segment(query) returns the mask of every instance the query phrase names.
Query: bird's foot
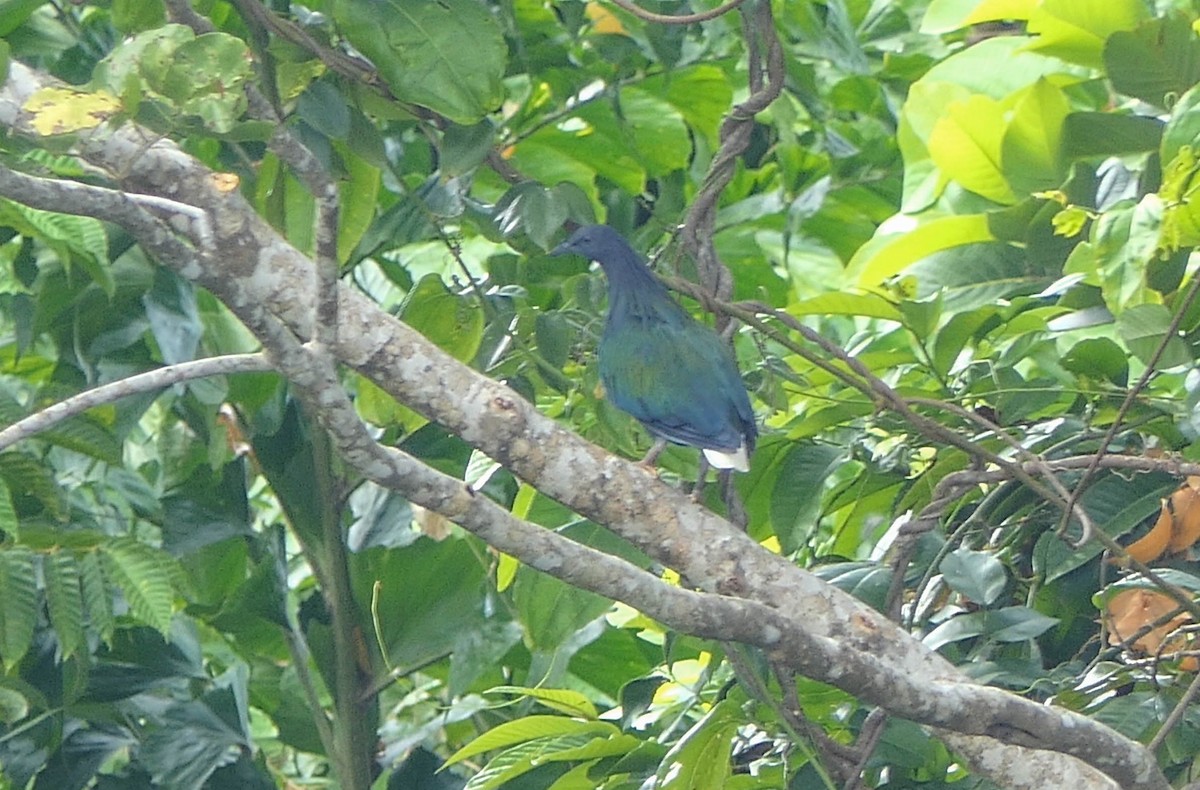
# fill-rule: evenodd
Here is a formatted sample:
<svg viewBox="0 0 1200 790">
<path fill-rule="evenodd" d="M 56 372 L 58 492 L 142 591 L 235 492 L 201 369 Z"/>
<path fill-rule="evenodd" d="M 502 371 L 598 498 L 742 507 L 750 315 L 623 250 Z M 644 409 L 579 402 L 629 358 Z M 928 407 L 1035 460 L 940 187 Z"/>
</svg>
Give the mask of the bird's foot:
<svg viewBox="0 0 1200 790">
<path fill-rule="evenodd" d="M 701 452 L 699 458 L 696 481 L 692 488 L 691 495 L 692 502 L 698 503 L 702 502 L 704 490 L 706 485 L 708 472 L 710 467 L 710 462 L 705 454 Z"/>
<path fill-rule="evenodd" d="M 635 464 L 651 476 L 657 479 L 659 476 L 659 471 L 655 464 L 654 460 L 647 462 L 646 458 L 641 460 Z"/>
<path fill-rule="evenodd" d="M 656 439 L 654 443 L 647 453 L 637 464 L 656 478 L 658 477 L 658 471 L 655 465 L 659 456 L 666 447 L 667 441 L 663 439 Z"/>
</svg>

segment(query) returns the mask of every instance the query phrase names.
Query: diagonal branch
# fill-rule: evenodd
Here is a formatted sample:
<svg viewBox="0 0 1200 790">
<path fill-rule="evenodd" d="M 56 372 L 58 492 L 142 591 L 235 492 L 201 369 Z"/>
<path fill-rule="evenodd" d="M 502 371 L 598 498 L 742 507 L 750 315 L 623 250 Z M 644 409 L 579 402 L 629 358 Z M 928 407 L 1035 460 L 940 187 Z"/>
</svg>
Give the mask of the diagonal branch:
<svg viewBox="0 0 1200 790">
<path fill-rule="evenodd" d="M 269 362 L 262 354 L 252 353 L 201 359 L 148 371 L 93 388 L 51 405 L 0 430 L 0 451 L 50 428 L 63 421 L 99 405 L 112 403 L 135 394 L 155 391 L 182 382 L 210 376 L 272 370 Z"/>
<path fill-rule="evenodd" d="M 1168 786 L 1142 747 L 1093 722 L 1071 736 L 1088 742 L 1062 746 L 1065 752 L 1093 762 L 1095 768 L 1034 748 L 1054 744 L 1065 712 L 971 683 L 961 672 L 877 612 L 762 547 L 724 521 L 633 464 L 603 451 L 541 414 L 509 388 L 461 364 L 354 290 L 338 285 L 340 331 L 332 356 L 370 378 L 399 400 L 437 422 L 568 507 L 612 529 L 714 596 L 683 590 L 665 595 L 657 579 L 608 564 L 610 588 L 596 583 L 597 592 L 632 596 L 611 587 L 646 589 L 695 616 L 693 632 L 768 647 L 774 660 L 813 672 L 831 672 L 854 693 L 929 725 L 946 728 L 946 742 L 1009 787 L 1034 788 L 1055 776 L 1054 786 L 1112 787 L 1096 770 L 1102 770 L 1133 787 L 1161 790 Z M 314 264 L 285 242 L 235 191 L 222 190 L 209 170 L 171 144 L 129 125 L 78 142 L 78 152 L 92 164 L 122 176 L 123 185 L 140 193 L 166 197 L 183 195 L 212 219 L 214 251 L 202 250 L 174 234 L 176 218 L 185 232 L 192 227 L 186 214 L 164 221 L 115 192 L 0 170 L 0 193 L 26 204 L 45 197 L 80 213 L 118 221 L 158 261 L 212 291 L 256 334 L 278 363 L 314 393 L 319 414 L 339 404 L 333 362 L 308 353 L 309 364 L 327 384 L 318 388 L 290 366 L 288 347 L 313 338 Z M 408 490 L 451 518 L 467 524 L 485 500 L 451 477 L 454 489 L 435 487 L 414 460 Z M 31 137 L 20 111 L 26 97 L 46 80 L 15 61 L 0 97 L 0 123 Z M 564 554 L 549 553 L 555 575 L 583 587 L 590 560 L 566 563 Z M 377 457 L 348 455 L 346 460 L 361 470 L 390 475 L 396 471 Z M 548 569 L 538 552 L 552 550 L 530 533 L 533 549 L 524 555 L 535 568 Z M 649 609 L 666 622 L 688 624 L 667 610 Z M 976 699 L 985 708 L 973 724 L 971 711 Z M 97 201 L 79 202 L 84 192 Z"/>
</svg>

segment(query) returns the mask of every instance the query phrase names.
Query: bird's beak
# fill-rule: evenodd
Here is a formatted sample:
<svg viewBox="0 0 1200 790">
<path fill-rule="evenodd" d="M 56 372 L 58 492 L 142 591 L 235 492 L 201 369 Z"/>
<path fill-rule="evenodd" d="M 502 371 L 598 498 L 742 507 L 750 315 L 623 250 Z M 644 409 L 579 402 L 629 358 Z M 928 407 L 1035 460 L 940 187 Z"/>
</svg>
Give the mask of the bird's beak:
<svg viewBox="0 0 1200 790">
<path fill-rule="evenodd" d="M 575 252 L 571 249 L 569 241 L 564 241 L 558 245 L 549 252 L 549 256 L 559 256 Z"/>
</svg>

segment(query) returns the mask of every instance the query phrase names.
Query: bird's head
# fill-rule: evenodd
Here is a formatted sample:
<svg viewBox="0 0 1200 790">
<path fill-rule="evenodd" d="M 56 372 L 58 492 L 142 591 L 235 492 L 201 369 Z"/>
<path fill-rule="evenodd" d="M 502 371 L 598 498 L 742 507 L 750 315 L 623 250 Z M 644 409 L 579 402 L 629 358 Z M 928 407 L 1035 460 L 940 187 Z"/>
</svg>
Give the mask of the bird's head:
<svg viewBox="0 0 1200 790">
<path fill-rule="evenodd" d="M 606 261 L 613 254 L 628 248 L 628 244 L 616 230 L 604 225 L 587 225 L 579 228 L 565 241 L 550 251 L 551 255 L 577 254 L 592 260 Z"/>
</svg>

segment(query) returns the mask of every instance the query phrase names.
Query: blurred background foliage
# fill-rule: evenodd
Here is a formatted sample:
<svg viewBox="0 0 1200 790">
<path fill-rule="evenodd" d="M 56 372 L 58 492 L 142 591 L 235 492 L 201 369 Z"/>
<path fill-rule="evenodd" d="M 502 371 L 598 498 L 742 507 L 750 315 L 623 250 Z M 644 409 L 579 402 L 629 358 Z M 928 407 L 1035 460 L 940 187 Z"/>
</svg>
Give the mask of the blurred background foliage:
<svg viewBox="0 0 1200 790">
<path fill-rule="evenodd" d="M 1086 713 L 1154 747 L 1172 781 L 1196 779 L 1200 718 L 1191 708 L 1160 733 L 1195 672 L 1187 613 L 1147 606 L 1156 585 L 1106 562 L 1096 540 L 1075 548 L 1056 534 L 1063 513 L 1022 482 L 999 477 L 942 492 L 947 475 L 981 468 L 988 454 L 1054 461 L 1067 488 L 1084 478 L 1064 460 L 1101 452 L 1198 461 L 1200 312 L 1190 254 L 1200 241 L 1200 41 L 1191 0 L 787 0 L 771 7 L 787 61 L 784 94 L 756 118 L 752 138 L 720 200 L 714 245 L 736 281 L 734 296 L 778 310 L 764 330 L 742 327 L 733 339 L 764 433 L 750 472 L 737 480 L 753 537 L 878 608 L 892 607 L 908 628 L 980 681 Z M 634 611 L 529 570 L 399 496 L 348 476 L 273 373 L 202 379 L 98 408 L 0 454 L 0 785 L 15 788 L 497 788 L 802 788 L 842 786 L 836 760 L 860 761 L 862 787 L 989 787 L 917 726 L 891 719 L 865 749 L 869 712 L 849 694 L 802 678 L 776 678 L 757 654 L 668 631 Z M 299 249 L 312 252 L 314 199 L 265 144 L 272 125 L 247 117 L 246 85 L 255 85 L 339 182 L 342 277 L 466 363 L 510 385 L 575 432 L 630 458 L 647 449 L 646 434 L 598 396 L 594 352 L 604 305 L 604 282 L 585 262 L 546 257 L 567 223 L 605 221 L 621 230 L 668 275 L 693 273 L 673 238 L 720 144 L 721 121 L 747 93 L 746 49 L 761 46 L 733 12 L 687 26 L 648 21 L 606 2 L 359 0 L 194 2 L 212 33 L 172 24 L 161 0 L 0 1 L 4 53 L 74 86 L 36 110 L 51 138 L 0 142 L 5 163 L 47 175 L 95 179 L 60 143 L 101 116 L 144 123 L 239 182 L 245 197 Z M 118 227 L 1 202 L 0 218 L 0 418 L 7 424 L 80 390 L 160 366 L 258 347 L 216 299 L 151 262 Z M 473 485 L 524 518 L 642 563 L 641 554 L 541 494 L 363 379 L 345 381 L 378 437 Z M 1185 525 L 1193 497 L 1167 472 L 1097 470 L 1078 500 L 1101 532 L 1127 543 L 1162 522 L 1169 550 L 1139 554 L 1185 591 L 1200 589 Z M 819 365 L 782 316 L 818 332 L 967 446 L 946 442 Z M 905 519 L 925 512 L 932 520 L 901 564 L 894 551 Z M 675 447 L 661 461 L 666 480 L 694 477 L 696 453 Z M 647 0 L 645 10 L 673 14 L 716 6 Z"/>
</svg>

